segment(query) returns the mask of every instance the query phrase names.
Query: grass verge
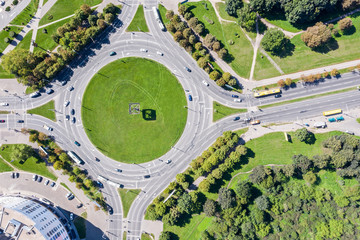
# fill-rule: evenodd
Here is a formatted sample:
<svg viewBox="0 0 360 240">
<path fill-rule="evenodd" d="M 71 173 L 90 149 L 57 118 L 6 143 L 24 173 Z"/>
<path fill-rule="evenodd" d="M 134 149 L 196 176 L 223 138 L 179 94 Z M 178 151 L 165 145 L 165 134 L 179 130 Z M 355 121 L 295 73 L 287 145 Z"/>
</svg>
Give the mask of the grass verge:
<svg viewBox="0 0 360 240">
<path fill-rule="evenodd" d="M 31 40 L 33 32 L 33 30 L 30 30 L 19 43 L 15 48 L 16 49 L 20 49 L 29 50 L 30 48 Z"/>
<path fill-rule="evenodd" d="M 274 77 L 281 75 L 277 69 L 272 65 L 268 58 L 259 51 L 258 50 L 256 61 L 254 72 L 254 80 L 259 80 Z"/>
<path fill-rule="evenodd" d="M 0 79 L 2 79 L 15 78 L 15 75 L 7 73 L 2 67 L 0 64 Z"/>
<path fill-rule="evenodd" d="M 126 31 L 129 32 L 149 32 L 149 31 L 145 18 L 144 14 L 144 10 L 143 5 L 139 5 L 135 15 L 133 19 L 128 27 Z"/>
<path fill-rule="evenodd" d="M 232 16 L 228 15 L 228 14 L 225 9 L 226 8 L 226 4 L 222 2 L 217 2 L 216 1 L 215 6 L 221 18 L 226 20 L 235 21 L 236 21 L 236 18 Z"/>
<path fill-rule="evenodd" d="M 54 100 L 52 100 L 47 103 L 39 107 L 32 109 L 28 110 L 27 113 L 31 114 L 35 114 L 40 115 L 49 119 L 53 121 L 56 121 L 56 116 L 54 111 L 55 107 L 54 104 Z"/>
<path fill-rule="evenodd" d="M 3 144 L 2 147 L 3 151 L 0 151 L 0 155 L 8 162 L 15 167 L 20 170 L 38 174 L 51 179 L 55 181 L 58 178 L 51 172 L 50 172 L 45 162 L 39 158 L 33 156 L 29 158 L 25 161 L 21 162 L 17 160 L 12 162 L 11 155 L 13 148 L 16 144 Z"/>
<path fill-rule="evenodd" d="M 215 101 L 213 103 L 213 122 L 214 122 L 222 118 L 226 117 L 230 115 L 247 112 L 247 109 L 238 109 L 227 107 Z"/>
<path fill-rule="evenodd" d="M 118 189 L 119 195 L 120 195 L 123 208 L 124 219 L 125 217 L 126 219 L 129 210 L 133 201 L 134 201 L 137 196 L 141 191 L 140 189 Z"/>
<path fill-rule="evenodd" d="M 0 172 L 7 172 L 15 170 L 1 158 L 0 159 Z"/>
<path fill-rule="evenodd" d="M 311 96 L 304 97 L 290 100 L 279 102 L 276 103 L 259 106 L 259 108 L 263 109 L 266 108 L 283 105 L 286 104 L 302 101 L 316 98 L 329 95 L 345 92 L 352 91 L 350 90 L 355 90 L 358 88 L 354 87 L 350 87 L 352 88 L 348 88 L 335 91 L 331 92 L 328 92 Z"/>
<path fill-rule="evenodd" d="M 153 238 L 152 239 L 150 235 L 146 233 L 142 233 L 141 238 L 141 240 L 152 240 Z"/>
<path fill-rule="evenodd" d="M 356 119 L 359 124 L 360 122 L 360 118 L 358 118 Z"/>
<path fill-rule="evenodd" d="M 32 93 L 36 91 L 32 88 L 31 87 L 27 87 L 25 91 L 25 95 L 26 93 L 27 95 Z"/>
<path fill-rule="evenodd" d="M 75 226 L 79 235 L 80 239 L 86 239 L 86 221 L 83 217 L 79 216 L 75 218 L 74 223 Z"/>
<path fill-rule="evenodd" d="M 9 114 L 11 112 L 9 111 L 0 111 L 0 114 Z"/>
<path fill-rule="evenodd" d="M 19 14 L 18 14 L 16 18 L 12 20 L 10 24 L 15 25 L 26 25 L 32 18 L 35 14 L 38 8 L 39 2 L 39 0 L 31 0 L 31 1 L 27 7 Z"/>
<path fill-rule="evenodd" d="M 127 232 L 125 230 L 123 233 L 123 240 L 127 240 Z"/>
</svg>

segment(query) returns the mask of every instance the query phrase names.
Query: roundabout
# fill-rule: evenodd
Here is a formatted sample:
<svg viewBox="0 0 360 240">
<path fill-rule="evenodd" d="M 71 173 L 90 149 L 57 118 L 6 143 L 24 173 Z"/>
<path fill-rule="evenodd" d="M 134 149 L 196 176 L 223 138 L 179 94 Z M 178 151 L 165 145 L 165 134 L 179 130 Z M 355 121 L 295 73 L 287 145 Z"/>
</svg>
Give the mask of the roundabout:
<svg viewBox="0 0 360 240">
<path fill-rule="evenodd" d="M 181 85 L 165 66 L 148 59 L 131 57 L 120 59 L 108 64 L 96 73 L 89 83 L 84 94 L 81 109 L 82 119 L 86 133 L 92 143 L 105 155 L 115 160 L 128 163 L 140 163 L 149 161 L 164 155 L 177 141 L 183 132 L 187 118 L 186 99 Z"/>
</svg>

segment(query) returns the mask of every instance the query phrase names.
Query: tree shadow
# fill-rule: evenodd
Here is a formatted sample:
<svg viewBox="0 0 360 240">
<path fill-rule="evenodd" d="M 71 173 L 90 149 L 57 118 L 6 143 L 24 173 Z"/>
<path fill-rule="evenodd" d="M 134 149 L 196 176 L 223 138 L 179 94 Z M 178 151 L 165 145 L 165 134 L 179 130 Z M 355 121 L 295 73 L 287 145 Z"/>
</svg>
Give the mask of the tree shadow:
<svg viewBox="0 0 360 240">
<path fill-rule="evenodd" d="M 145 110 L 141 110 L 143 119 L 147 121 L 152 121 L 156 120 L 156 111 L 152 109 L 143 109 Z"/>
<path fill-rule="evenodd" d="M 275 55 L 279 56 L 281 58 L 285 58 L 289 56 L 292 56 L 295 49 L 295 45 L 288 39 L 286 39 L 286 41 L 284 45 L 284 49 L 280 52 Z"/>
<path fill-rule="evenodd" d="M 264 32 L 268 29 L 266 25 L 260 20 L 258 22 L 258 29 L 260 34 L 264 34 Z"/>
<path fill-rule="evenodd" d="M 355 33 L 356 31 L 356 29 L 354 25 L 350 27 L 351 28 L 346 29 L 343 31 L 343 35 L 351 35 Z"/>
<path fill-rule="evenodd" d="M 319 53 L 326 54 L 331 51 L 337 50 L 339 47 L 338 42 L 333 38 L 331 39 L 325 44 L 321 46 L 314 48 L 312 48 L 312 50 Z"/>
</svg>

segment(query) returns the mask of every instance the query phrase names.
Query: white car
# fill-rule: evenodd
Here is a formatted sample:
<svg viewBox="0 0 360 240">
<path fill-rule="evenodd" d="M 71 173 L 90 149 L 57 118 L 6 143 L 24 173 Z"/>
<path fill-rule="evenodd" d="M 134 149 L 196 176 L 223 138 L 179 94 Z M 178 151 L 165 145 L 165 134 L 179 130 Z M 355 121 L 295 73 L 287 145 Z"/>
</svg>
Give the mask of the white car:
<svg viewBox="0 0 360 240">
<path fill-rule="evenodd" d="M 202 83 L 207 86 L 209 86 L 209 83 L 204 80 L 203 79 Z"/>
<path fill-rule="evenodd" d="M 65 101 L 64 104 L 65 108 L 66 107 L 70 104 L 70 101 Z"/>
<path fill-rule="evenodd" d="M 148 52 L 148 50 L 146 49 L 141 48 L 140 51 L 143 52 Z"/>
<path fill-rule="evenodd" d="M 53 131 L 53 128 L 50 127 L 46 125 L 43 125 L 43 128 L 49 131 Z"/>
<path fill-rule="evenodd" d="M 161 56 L 163 56 L 163 53 L 159 51 L 157 51 L 157 54 Z"/>
<path fill-rule="evenodd" d="M 169 159 L 170 160 L 168 160 L 164 163 L 169 164 L 173 161 Z"/>
<path fill-rule="evenodd" d="M 233 102 L 242 102 L 242 99 L 237 98 L 233 100 L 235 101 Z"/>
<path fill-rule="evenodd" d="M 2 103 L 0 103 L 1 106 L 8 106 L 9 104 L 4 102 Z"/>
</svg>

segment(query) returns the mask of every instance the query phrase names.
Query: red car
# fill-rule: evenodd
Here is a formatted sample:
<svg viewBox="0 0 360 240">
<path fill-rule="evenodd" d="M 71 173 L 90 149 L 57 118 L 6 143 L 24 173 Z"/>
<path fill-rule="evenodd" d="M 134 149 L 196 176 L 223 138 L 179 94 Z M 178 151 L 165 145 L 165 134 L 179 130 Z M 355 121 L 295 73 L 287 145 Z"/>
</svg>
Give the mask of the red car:
<svg viewBox="0 0 360 240">
<path fill-rule="evenodd" d="M 5 123 L 5 120 L 0 120 L 0 123 Z"/>
</svg>

